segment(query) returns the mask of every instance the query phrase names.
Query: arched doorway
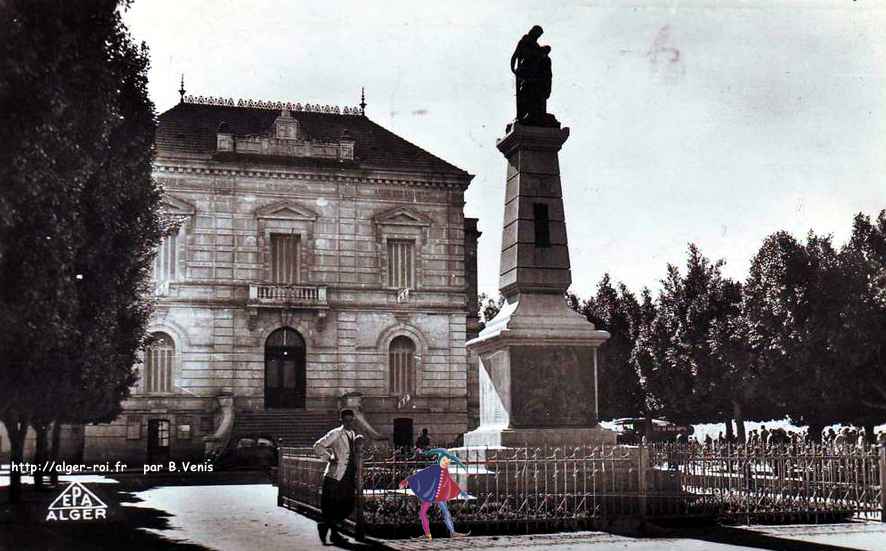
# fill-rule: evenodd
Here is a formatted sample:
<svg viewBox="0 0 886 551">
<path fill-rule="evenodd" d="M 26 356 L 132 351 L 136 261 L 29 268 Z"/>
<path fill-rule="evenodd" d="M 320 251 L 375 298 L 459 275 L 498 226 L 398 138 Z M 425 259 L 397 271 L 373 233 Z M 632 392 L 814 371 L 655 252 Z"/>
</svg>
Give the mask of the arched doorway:
<svg viewBox="0 0 886 551">
<path fill-rule="evenodd" d="M 265 408 L 304 408 L 306 393 L 306 353 L 305 342 L 301 335 L 293 329 L 286 327 L 275 331 L 267 338 L 265 350 Z"/>
</svg>

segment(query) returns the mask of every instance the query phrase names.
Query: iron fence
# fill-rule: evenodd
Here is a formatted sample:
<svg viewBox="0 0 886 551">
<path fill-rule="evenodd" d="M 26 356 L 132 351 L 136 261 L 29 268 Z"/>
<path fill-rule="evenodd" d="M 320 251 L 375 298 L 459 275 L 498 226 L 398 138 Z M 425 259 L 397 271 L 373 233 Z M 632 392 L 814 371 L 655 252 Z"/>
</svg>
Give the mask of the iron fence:
<svg viewBox="0 0 886 551">
<path fill-rule="evenodd" d="M 526 532 L 596 528 L 616 518 L 649 519 L 704 517 L 729 522 L 822 522 L 855 515 L 868 519 L 882 518 L 884 503 L 880 482 L 886 467 L 886 458 L 874 448 L 837 450 L 813 446 L 756 448 L 739 446 L 703 447 L 694 445 L 660 444 L 644 446 L 589 447 L 453 448 L 465 467 L 450 465 L 449 472 L 470 497 L 447 502 L 459 530 L 477 533 Z M 357 476 L 358 500 L 349 525 L 357 535 L 365 532 L 376 535 L 419 535 L 419 500 L 406 489 L 399 489 L 400 480 L 434 463 L 425 456 L 402 450 L 367 448 L 359 453 Z M 311 515 L 318 514 L 324 464 L 307 449 L 285 448 L 281 449 L 278 479 L 280 505 Z M 443 526 L 437 508 L 431 508 L 431 524 Z"/>
<path fill-rule="evenodd" d="M 884 465 L 877 447 L 847 447 L 840 449 L 817 445 L 788 445 L 761 447 L 728 445 L 703 447 L 695 445 L 656 444 L 651 447 L 651 468 L 675 473 L 679 476 L 681 492 L 673 502 L 684 508 L 682 514 L 713 514 L 727 521 L 764 522 L 819 522 L 852 516 L 873 520 L 882 518 L 883 500 L 881 481 Z"/>
</svg>

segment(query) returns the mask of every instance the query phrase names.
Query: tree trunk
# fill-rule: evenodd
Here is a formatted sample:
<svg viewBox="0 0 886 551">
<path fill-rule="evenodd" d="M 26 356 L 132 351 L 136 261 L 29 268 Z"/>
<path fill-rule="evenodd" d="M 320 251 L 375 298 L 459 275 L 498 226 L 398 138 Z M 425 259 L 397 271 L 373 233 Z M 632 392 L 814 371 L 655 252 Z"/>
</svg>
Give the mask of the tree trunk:
<svg viewBox="0 0 886 551">
<path fill-rule="evenodd" d="M 43 487 L 43 472 L 42 468 L 47 459 L 47 439 L 48 425 L 44 422 L 41 421 L 32 423 L 36 434 L 36 444 L 33 465 L 37 467 L 34 476 L 34 486 L 38 489 Z"/>
<path fill-rule="evenodd" d="M 59 420 L 57 420 L 53 423 L 51 435 L 51 441 L 50 458 L 55 461 L 58 461 L 60 449 L 60 440 L 61 424 Z M 50 476 L 50 483 L 55 486 L 58 485 L 58 481 L 59 475 L 57 470 L 53 470 Z"/>
<path fill-rule="evenodd" d="M 20 465 L 23 463 L 25 436 L 26 437 L 28 424 L 27 420 L 17 414 L 13 413 L 5 415 L 3 421 L 10 439 L 10 462 L 11 466 L 10 473 L 10 486 L 8 502 L 12 504 L 19 503 L 21 496 L 21 471 L 20 466 L 18 468 L 12 468 L 17 463 Z"/>
<path fill-rule="evenodd" d="M 734 440 L 734 434 L 732 420 L 730 417 L 725 420 L 725 434 L 726 442 L 731 444 Z"/>
<path fill-rule="evenodd" d="M 742 405 L 739 401 L 733 401 L 733 415 L 735 419 L 738 443 L 742 445 L 746 443 L 746 437 L 745 422 Z"/>
</svg>

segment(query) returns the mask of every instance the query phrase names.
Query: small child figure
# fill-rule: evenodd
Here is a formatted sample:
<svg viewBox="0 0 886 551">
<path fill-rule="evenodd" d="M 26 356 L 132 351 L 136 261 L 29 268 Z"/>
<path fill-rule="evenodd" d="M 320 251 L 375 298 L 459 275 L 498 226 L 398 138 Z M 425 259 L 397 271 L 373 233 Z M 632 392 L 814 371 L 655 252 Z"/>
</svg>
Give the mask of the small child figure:
<svg viewBox="0 0 886 551">
<path fill-rule="evenodd" d="M 445 524 L 451 537 L 455 538 L 469 535 L 455 530 L 450 513 L 446 504 L 447 500 L 458 497 L 470 498 L 468 493 L 461 490 L 457 483 L 450 476 L 448 467 L 451 462 L 455 462 L 457 466 L 465 467 L 458 458 L 447 450 L 441 448 L 429 449 L 424 454 L 439 457 L 439 463 L 421 470 L 401 481 L 399 486 L 402 490 L 408 486 L 421 501 L 421 506 L 419 515 L 425 536 L 428 540 L 432 540 L 427 513 L 432 504 L 436 503 L 440 509 Z"/>
</svg>

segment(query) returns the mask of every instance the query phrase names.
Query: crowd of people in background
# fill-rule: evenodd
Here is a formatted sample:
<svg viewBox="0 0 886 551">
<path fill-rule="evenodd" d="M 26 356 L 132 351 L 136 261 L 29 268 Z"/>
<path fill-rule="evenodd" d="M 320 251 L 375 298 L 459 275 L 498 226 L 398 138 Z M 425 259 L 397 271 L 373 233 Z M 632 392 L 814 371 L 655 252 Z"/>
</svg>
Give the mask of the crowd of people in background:
<svg viewBox="0 0 886 551">
<path fill-rule="evenodd" d="M 758 429 L 751 429 L 746 436 L 746 446 L 756 449 L 765 449 L 776 446 L 796 449 L 801 446 L 819 445 L 826 449 L 837 451 L 844 451 L 852 449 L 867 449 L 871 446 L 886 446 L 886 431 L 882 431 L 870 439 L 865 428 L 860 428 L 845 426 L 837 430 L 832 427 L 822 431 L 820 441 L 815 441 L 806 429 L 792 430 L 780 428 L 767 429 L 765 424 Z M 675 441 L 679 444 L 691 444 L 700 445 L 707 449 L 716 449 L 727 446 L 739 444 L 737 436 L 733 434 L 725 435 L 721 430 L 717 437 L 713 438 L 710 433 L 693 438 L 684 434 L 677 434 Z"/>
</svg>

